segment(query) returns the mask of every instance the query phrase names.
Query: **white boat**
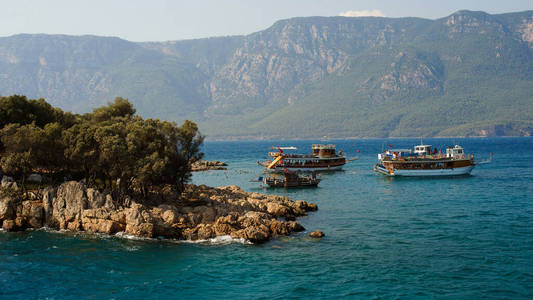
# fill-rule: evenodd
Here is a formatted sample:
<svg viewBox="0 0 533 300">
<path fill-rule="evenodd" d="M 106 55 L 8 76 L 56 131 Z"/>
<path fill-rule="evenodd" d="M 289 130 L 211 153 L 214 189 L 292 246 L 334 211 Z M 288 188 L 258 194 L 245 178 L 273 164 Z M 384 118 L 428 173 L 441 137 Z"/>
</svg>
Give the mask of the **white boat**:
<svg viewBox="0 0 533 300">
<path fill-rule="evenodd" d="M 419 145 L 414 147 L 414 152 L 409 149 L 390 149 L 382 153 L 378 154 L 378 162 L 374 167 L 374 171 L 387 176 L 453 176 L 470 174 L 477 164 L 489 162 L 475 162 L 474 155 L 466 154 L 461 146 L 448 147 L 445 154 L 431 148 L 431 145 Z"/>
</svg>

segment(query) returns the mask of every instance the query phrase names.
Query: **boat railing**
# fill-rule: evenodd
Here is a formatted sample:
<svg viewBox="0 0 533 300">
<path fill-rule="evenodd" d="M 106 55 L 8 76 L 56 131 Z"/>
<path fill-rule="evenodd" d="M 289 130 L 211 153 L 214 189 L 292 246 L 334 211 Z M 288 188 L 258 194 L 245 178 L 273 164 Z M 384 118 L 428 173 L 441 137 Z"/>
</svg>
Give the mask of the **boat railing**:
<svg viewBox="0 0 533 300">
<path fill-rule="evenodd" d="M 332 144 L 313 144 L 312 147 L 313 149 L 317 148 L 326 149 L 335 149 L 336 147 L 336 145 Z"/>
<path fill-rule="evenodd" d="M 439 154 L 426 155 L 408 156 L 398 156 L 393 158 L 393 156 L 387 155 L 388 156 L 383 156 L 383 161 L 391 161 L 395 160 L 400 161 L 408 161 L 427 160 L 431 160 L 452 159 L 463 159 L 468 158 L 473 160 L 474 156 L 470 154 L 464 154 L 460 155 L 457 157 L 449 157 L 448 155 L 439 153 Z"/>
</svg>

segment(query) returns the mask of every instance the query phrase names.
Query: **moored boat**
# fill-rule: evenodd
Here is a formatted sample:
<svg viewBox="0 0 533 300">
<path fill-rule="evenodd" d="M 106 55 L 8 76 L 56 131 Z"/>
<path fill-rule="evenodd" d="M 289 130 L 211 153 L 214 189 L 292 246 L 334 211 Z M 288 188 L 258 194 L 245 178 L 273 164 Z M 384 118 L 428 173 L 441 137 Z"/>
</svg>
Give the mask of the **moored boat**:
<svg viewBox="0 0 533 300">
<path fill-rule="evenodd" d="M 286 169 L 285 168 L 283 174 L 272 174 L 263 178 L 262 177 L 262 182 L 270 187 L 296 188 L 297 187 L 317 187 L 321 180 L 316 177 L 316 173 L 313 173 L 312 176 L 300 175 L 296 172 L 292 172 Z"/>
<path fill-rule="evenodd" d="M 382 153 L 378 154 L 378 162 L 374 167 L 374 171 L 389 176 L 442 176 L 465 175 L 470 173 L 479 162 L 474 161 L 474 155 L 464 153 L 464 149 L 460 146 L 448 147 L 445 153 L 432 149 L 432 145 L 419 145 L 414 147 L 414 151 L 407 149 L 390 149 Z"/>
<path fill-rule="evenodd" d="M 331 171 L 336 170 L 341 170 L 346 163 L 346 158 L 340 150 L 337 154 L 336 151 L 336 145 L 331 145 L 314 144 L 312 147 L 312 154 L 295 154 L 283 152 L 285 150 L 296 150 L 296 147 L 276 147 L 279 152 L 269 152 L 268 154 L 272 159 L 268 161 L 258 162 L 259 165 L 264 166 L 267 171 L 279 172 L 285 169 L 295 172 Z"/>
</svg>

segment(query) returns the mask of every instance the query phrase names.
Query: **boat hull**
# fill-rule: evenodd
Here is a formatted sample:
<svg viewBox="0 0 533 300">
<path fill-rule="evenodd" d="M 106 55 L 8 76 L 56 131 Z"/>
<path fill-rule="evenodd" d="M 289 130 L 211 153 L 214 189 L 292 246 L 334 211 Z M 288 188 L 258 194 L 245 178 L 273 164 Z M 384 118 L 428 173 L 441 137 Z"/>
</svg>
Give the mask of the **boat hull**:
<svg viewBox="0 0 533 300">
<path fill-rule="evenodd" d="M 289 181 L 285 178 L 286 179 L 265 178 L 262 182 L 270 187 L 277 188 L 298 188 L 303 187 L 301 188 L 310 187 L 317 187 L 321 180 L 319 179 L 304 178 L 300 178 L 297 180 L 289 180 Z"/>
<path fill-rule="evenodd" d="M 376 165 L 373 170 L 377 172 L 387 176 L 404 176 L 409 177 L 432 176 L 454 176 L 470 174 L 473 169 L 476 165 L 471 165 L 463 167 L 453 168 L 427 169 L 395 169 L 390 171 L 381 165 Z"/>
<path fill-rule="evenodd" d="M 293 185 L 289 184 L 285 185 L 284 183 L 275 183 L 277 184 L 271 183 L 265 183 L 271 188 L 301 188 L 312 187 L 316 187 L 318 186 L 318 182 L 314 183 L 304 184 L 299 184 Z"/>
</svg>

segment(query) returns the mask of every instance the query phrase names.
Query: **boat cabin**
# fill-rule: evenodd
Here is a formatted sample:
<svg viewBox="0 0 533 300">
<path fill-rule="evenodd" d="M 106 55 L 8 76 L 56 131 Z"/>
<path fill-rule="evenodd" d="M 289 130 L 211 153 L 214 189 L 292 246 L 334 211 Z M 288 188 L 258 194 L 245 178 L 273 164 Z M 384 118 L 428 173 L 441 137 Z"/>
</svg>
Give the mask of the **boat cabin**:
<svg viewBox="0 0 533 300">
<path fill-rule="evenodd" d="M 312 146 L 312 155 L 319 157 L 331 157 L 336 156 L 336 146 L 331 144 L 330 145 L 314 144 Z"/>
<path fill-rule="evenodd" d="M 419 145 L 414 147 L 414 151 L 415 155 L 422 156 L 429 155 L 433 154 L 432 153 L 431 145 Z"/>
<path fill-rule="evenodd" d="M 451 146 L 446 149 L 446 157 L 449 158 L 464 158 L 464 151 L 462 147 L 458 145 L 456 145 L 452 148 Z"/>
<path fill-rule="evenodd" d="M 378 154 L 378 158 L 379 160 L 383 160 L 384 158 L 395 159 L 399 157 L 403 157 L 410 156 L 412 152 L 410 149 L 390 149 L 382 153 Z"/>
</svg>

